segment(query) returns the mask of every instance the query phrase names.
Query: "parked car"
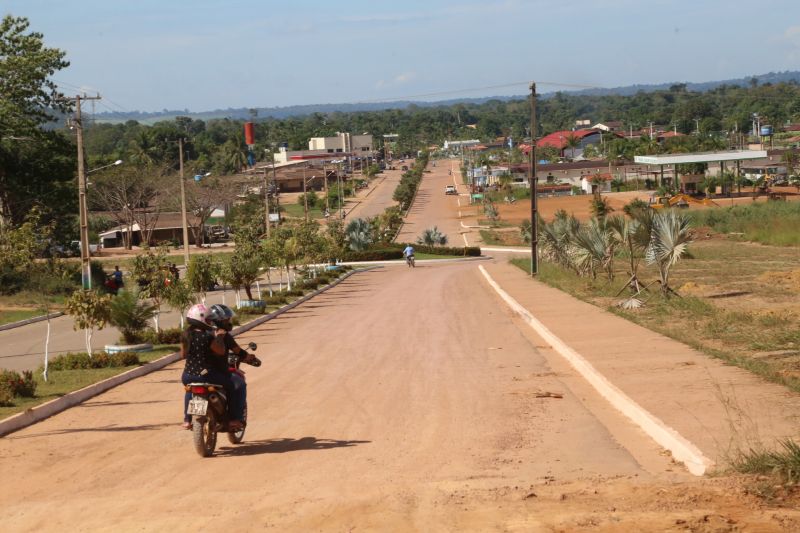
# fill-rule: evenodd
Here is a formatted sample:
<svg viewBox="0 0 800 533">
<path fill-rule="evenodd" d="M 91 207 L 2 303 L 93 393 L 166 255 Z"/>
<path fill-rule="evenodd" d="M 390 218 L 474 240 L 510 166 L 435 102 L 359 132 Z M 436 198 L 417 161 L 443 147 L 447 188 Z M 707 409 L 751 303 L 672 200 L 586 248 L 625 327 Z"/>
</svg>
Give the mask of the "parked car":
<svg viewBox="0 0 800 533">
<path fill-rule="evenodd" d="M 457 195 L 458 193 L 455 186 L 453 185 L 446 185 L 445 188 L 445 194 L 450 195 Z"/>
</svg>

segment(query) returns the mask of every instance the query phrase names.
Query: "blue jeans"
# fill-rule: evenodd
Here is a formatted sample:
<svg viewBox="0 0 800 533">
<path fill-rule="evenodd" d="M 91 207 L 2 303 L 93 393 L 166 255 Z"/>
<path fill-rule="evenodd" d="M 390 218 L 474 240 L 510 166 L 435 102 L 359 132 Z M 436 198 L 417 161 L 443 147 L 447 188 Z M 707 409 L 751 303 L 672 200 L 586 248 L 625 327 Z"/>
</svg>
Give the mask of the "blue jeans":
<svg viewBox="0 0 800 533">
<path fill-rule="evenodd" d="M 222 385 L 225 389 L 228 400 L 228 412 L 231 420 L 237 420 L 241 421 L 243 418 L 245 392 L 244 387 L 238 387 L 235 385 L 230 373 L 223 373 L 211 370 L 206 375 L 200 376 L 188 374 L 185 371 L 182 375 L 182 383 L 185 385 L 195 382 L 200 382 L 213 383 Z M 186 391 L 184 399 L 184 421 L 191 421 L 189 415 L 187 414 L 189 402 L 192 396 L 192 392 Z"/>
</svg>

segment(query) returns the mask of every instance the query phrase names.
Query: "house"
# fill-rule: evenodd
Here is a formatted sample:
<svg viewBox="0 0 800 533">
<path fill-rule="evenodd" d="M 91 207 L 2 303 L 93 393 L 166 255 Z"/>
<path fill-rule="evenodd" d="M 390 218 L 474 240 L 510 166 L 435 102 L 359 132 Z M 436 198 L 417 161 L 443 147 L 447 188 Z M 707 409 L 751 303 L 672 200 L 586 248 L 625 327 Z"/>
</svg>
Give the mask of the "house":
<svg viewBox="0 0 800 533">
<path fill-rule="evenodd" d="M 557 149 L 560 157 L 564 157 L 568 150 L 569 155 L 573 158 L 578 157 L 582 154 L 586 146 L 600 144 L 602 140 L 602 131 L 595 129 L 582 129 L 573 131 L 566 130 L 557 131 L 543 137 L 537 141 L 536 148 L 552 147 Z M 568 148 L 569 141 L 573 138 L 577 140 L 577 145 L 573 148 Z"/>
<path fill-rule="evenodd" d="M 164 212 L 159 214 L 152 230 L 149 244 L 153 245 L 164 242 L 183 244 L 181 213 Z M 126 226 L 117 226 L 99 234 L 103 248 L 114 248 L 124 246 L 124 235 L 130 232 L 132 245 L 137 246 L 141 245 L 144 240 L 142 229 L 138 223 L 134 223 L 130 228 Z M 189 213 L 187 219 L 189 227 L 188 235 L 190 244 L 195 244 L 195 234 L 190 228 L 197 225 L 198 219 Z M 217 209 L 212 214 L 212 218 L 225 217 L 224 211 Z M 207 226 L 204 230 L 204 241 L 207 242 Z"/>
<path fill-rule="evenodd" d="M 618 131 L 623 129 L 624 125 L 622 121 L 609 121 L 605 122 L 601 122 L 594 125 L 591 129 L 596 129 L 601 130 L 607 132 L 611 132 Z"/>
</svg>

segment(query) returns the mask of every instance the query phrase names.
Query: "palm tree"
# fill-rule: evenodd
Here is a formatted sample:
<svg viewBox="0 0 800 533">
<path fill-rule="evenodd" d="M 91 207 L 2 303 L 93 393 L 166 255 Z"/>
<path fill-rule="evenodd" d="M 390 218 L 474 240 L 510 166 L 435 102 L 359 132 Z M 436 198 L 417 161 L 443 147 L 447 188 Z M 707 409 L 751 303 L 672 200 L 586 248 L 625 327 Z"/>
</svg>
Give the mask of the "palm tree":
<svg viewBox="0 0 800 533">
<path fill-rule="evenodd" d="M 446 245 L 448 241 L 447 236 L 443 234 L 439 231 L 437 225 L 432 228 L 429 228 L 423 231 L 423 232 L 417 240 L 417 244 L 431 246 L 441 245 L 442 246 Z"/>
<path fill-rule="evenodd" d="M 666 296 L 674 292 L 669 286 L 670 269 L 687 251 L 688 245 L 692 242 L 690 234 L 691 220 L 688 216 L 673 210 L 655 214 L 652 221 L 652 230 L 649 243 L 645 253 L 646 264 L 655 264 L 658 268 L 662 294 Z"/>
<path fill-rule="evenodd" d="M 623 249 L 629 260 L 629 279 L 618 294 L 622 292 L 626 287 L 630 287 L 637 295 L 643 288 L 638 279 L 638 268 L 643 255 L 649 244 L 650 234 L 650 224 L 641 222 L 635 218 L 629 218 L 618 215 L 607 218 L 606 223 L 614 238 Z M 653 209 L 646 208 L 646 210 L 630 210 L 636 216 L 652 221 Z"/>
<path fill-rule="evenodd" d="M 609 280 L 613 280 L 613 260 L 618 242 L 612 237 L 612 233 L 603 219 L 593 218 L 574 235 L 573 248 L 571 256 L 577 271 L 590 274 L 595 279 L 598 270 L 605 271 Z"/>
<path fill-rule="evenodd" d="M 372 233 L 372 226 L 367 219 L 359 218 L 351 221 L 345 228 L 346 238 L 350 249 L 354 251 L 363 251 L 373 242 Z"/>
<path fill-rule="evenodd" d="M 571 159 L 574 159 L 575 155 L 575 149 L 579 147 L 581 143 L 581 139 L 574 134 L 575 133 L 571 133 L 564 138 L 566 148 L 570 148 L 571 152 Z"/>
</svg>

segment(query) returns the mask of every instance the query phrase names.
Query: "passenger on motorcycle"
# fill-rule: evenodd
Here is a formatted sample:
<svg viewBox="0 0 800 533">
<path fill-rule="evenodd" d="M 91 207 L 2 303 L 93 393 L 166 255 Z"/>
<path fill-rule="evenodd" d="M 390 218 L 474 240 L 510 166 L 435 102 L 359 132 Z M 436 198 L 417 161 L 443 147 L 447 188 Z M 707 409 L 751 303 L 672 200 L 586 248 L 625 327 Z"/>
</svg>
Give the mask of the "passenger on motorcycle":
<svg viewBox="0 0 800 533">
<path fill-rule="evenodd" d="M 182 377 L 182 383 L 186 385 L 193 382 L 209 382 L 223 385 L 227 393 L 231 424 L 234 428 L 241 427 L 243 415 L 244 404 L 240 400 L 227 367 L 225 340 L 226 330 L 213 327 L 211 310 L 202 304 L 196 304 L 189 309 L 186 316 L 188 324 L 186 329 L 181 336 L 181 357 L 187 360 Z M 188 403 L 192 394 L 186 393 L 184 404 L 184 428 L 191 429 L 191 418 L 187 415 Z"/>
<path fill-rule="evenodd" d="M 209 315 L 211 321 L 218 330 L 223 330 L 226 332 L 222 337 L 225 345 L 226 353 L 231 352 L 237 357 L 240 362 L 251 363 L 257 358 L 253 355 L 248 353 L 238 345 L 234 338 L 230 333 L 233 327 L 232 318 L 236 315 L 228 306 L 217 304 L 211 306 Z M 230 371 L 233 384 L 239 398 L 242 406 L 246 405 L 246 383 L 242 376 L 235 371 L 237 365 L 229 363 L 226 358 L 225 363 L 225 370 Z M 221 369 L 221 363 L 217 362 L 216 368 Z"/>
</svg>

